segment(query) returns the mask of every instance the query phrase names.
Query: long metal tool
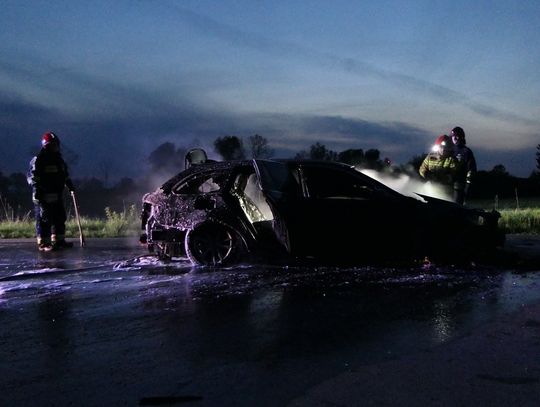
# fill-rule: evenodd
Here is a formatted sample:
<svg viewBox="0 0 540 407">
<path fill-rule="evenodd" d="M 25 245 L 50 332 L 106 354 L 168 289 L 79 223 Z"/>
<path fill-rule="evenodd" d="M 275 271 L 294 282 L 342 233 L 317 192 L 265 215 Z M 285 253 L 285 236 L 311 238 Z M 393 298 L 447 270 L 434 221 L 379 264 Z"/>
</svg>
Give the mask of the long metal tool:
<svg viewBox="0 0 540 407">
<path fill-rule="evenodd" d="M 80 239 L 80 247 L 85 247 L 86 245 L 85 238 L 82 230 L 79 213 L 78 211 L 78 207 L 75 194 L 74 191 L 71 191 L 71 194 L 73 202 L 76 218 L 77 224 L 78 224 Z"/>
</svg>

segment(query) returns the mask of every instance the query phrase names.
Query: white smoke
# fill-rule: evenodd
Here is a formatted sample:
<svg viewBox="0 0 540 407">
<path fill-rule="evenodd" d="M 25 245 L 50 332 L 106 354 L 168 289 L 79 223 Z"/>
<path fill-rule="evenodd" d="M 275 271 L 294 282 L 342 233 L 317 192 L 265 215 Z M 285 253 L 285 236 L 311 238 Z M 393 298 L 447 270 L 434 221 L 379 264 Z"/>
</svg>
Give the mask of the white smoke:
<svg viewBox="0 0 540 407">
<path fill-rule="evenodd" d="M 449 201 L 453 199 L 446 191 L 444 187 L 439 184 L 429 181 L 425 182 L 419 179 L 416 179 L 406 174 L 386 174 L 374 170 L 357 168 L 357 170 L 370 177 L 382 183 L 392 189 L 404 195 L 418 199 L 422 199 L 416 194 L 420 194 L 437 198 Z"/>
</svg>

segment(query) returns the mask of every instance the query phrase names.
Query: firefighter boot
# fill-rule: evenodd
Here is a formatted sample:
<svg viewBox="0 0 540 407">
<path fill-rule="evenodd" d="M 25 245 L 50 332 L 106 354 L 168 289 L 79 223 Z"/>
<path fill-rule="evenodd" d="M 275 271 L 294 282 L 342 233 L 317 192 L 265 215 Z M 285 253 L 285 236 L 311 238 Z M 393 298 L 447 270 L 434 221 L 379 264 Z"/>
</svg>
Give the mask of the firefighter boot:
<svg viewBox="0 0 540 407">
<path fill-rule="evenodd" d="M 59 250 L 67 248 L 71 248 L 73 247 L 73 243 L 71 242 L 67 242 L 64 237 L 65 236 L 61 236 L 57 235 L 58 236 L 53 236 L 53 241 L 52 246 L 54 250 Z"/>
<path fill-rule="evenodd" d="M 38 245 L 38 249 L 39 251 L 48 252 L 52 250 L 54 248 L 53 247 L 49 239 L 38 237 L 37 240 Z"/>
</svg>

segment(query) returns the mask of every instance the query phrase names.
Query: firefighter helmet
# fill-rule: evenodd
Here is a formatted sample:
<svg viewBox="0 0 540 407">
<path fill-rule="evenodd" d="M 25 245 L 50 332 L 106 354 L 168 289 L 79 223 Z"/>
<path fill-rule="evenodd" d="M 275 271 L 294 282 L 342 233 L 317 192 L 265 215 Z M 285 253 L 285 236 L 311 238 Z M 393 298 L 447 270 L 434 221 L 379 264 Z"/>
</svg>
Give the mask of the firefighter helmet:
<svg viewBox="0 0 540 407">
<path fill-rule="evenodd" d="M 465 135 L 464 131 L 461 127 L 457 126 L 459 127 L 454 127 L 451 132 L 451 136 L 456 138 L 459 139 L 463 140 L 465 139 Z"/>
<path fill-rule="evenodd" d="M 453 144 L 451 139 L 448 135 L 444 134 L 442 135 L 441 135 L 437 138 L 433 147 L 433 151 L 435 152 L 442 153 L 447 153 L 453 148 Z"/>
<path fill-rule="evenodd" d="M 445 145 L 449 140 L 450 142 L 448 135 L 444 134 L 439 136 L 438 137 L 435 142 L 435 145 L 441 146 Z"/>
<path fill-rule="evenodd" d="M 47 132 L 43 134 L 41 141 L 42 147 L 46 147 L 48 145 L 52 143 L 56 143 L 58 146 L 60 143 L 58 136 L 55 133 L 51 132 Z"/>
</svg>

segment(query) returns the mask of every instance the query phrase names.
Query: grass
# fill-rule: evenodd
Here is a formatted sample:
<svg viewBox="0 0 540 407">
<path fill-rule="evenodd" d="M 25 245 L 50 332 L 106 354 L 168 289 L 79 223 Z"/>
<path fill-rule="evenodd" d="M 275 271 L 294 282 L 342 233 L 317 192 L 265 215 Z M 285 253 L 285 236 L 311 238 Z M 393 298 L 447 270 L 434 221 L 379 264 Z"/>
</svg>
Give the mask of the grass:
<svg viewBox="0 0 540 407">
<path fill-rule="evenodd" d="M 136 236 L 140 235 L 140 220 L 138 211 L 134 204 L 120 212 L 116 212 L 106 207 L 104 219 L 90 218 L 81 217 L 81 224 L 85 237 L 92 238 Z M 518 210 L 515 200 L 506 200 L 497 202 L 498 210 L 501 214 L 499 224 L 507 233 L 516 234 L 540 234 L 540 198 L 521 201 Z M 28 214 L 20 218 L 10 217 L 0 221 L 0 239 L 13 238 L 30 238 L 35 236 L 35 224 Z M 66 237 L 75 238 L 79 236 L 78 226 L 74 218 L 70 217 L 66 223 Z M 494 209 L 494 201 L 475 201 L 469 203 L 467 206 L 489 210 Z"/>
<path fill-rule="evenodd" d="M 473 201 L 468 203 L 469 207 L 491 210 L 495 209 L 501 213 L 501 217 L 498 224 L 508 233 L 515 234 L 540 234 L 540 198 L 506 199 L 498 199 L 494 198 L 493 200 L 483 200 Z"/>
<path fill-rule="evenodd" d="M 138 212 L 134 204 L 120 212 L 113 211 L 109 208 L 105 208 L 105 217 L 102 219 L 81 217 L 81 226 L 85 237 L 90 238 L 137 236 L 140 234 L 140 220 Z M 0 222 L 0 239 L 13 238 L 31 238 L 35 236 L 35 221 L 28 216 L 20 219 L 7 219 Z M 70 217 L 66 223 L 66 237 L 71 238 L 79 237 L 79 229 L 75 218 Z"/>
<path fill-rule="evenodd" d="M 501 217 L 498 224 L 508 233 L 512 233 L 540 234 L 540 208 L 528 208 L 524 209 L 505 209 L 499 210 Z"/>
</svg>

